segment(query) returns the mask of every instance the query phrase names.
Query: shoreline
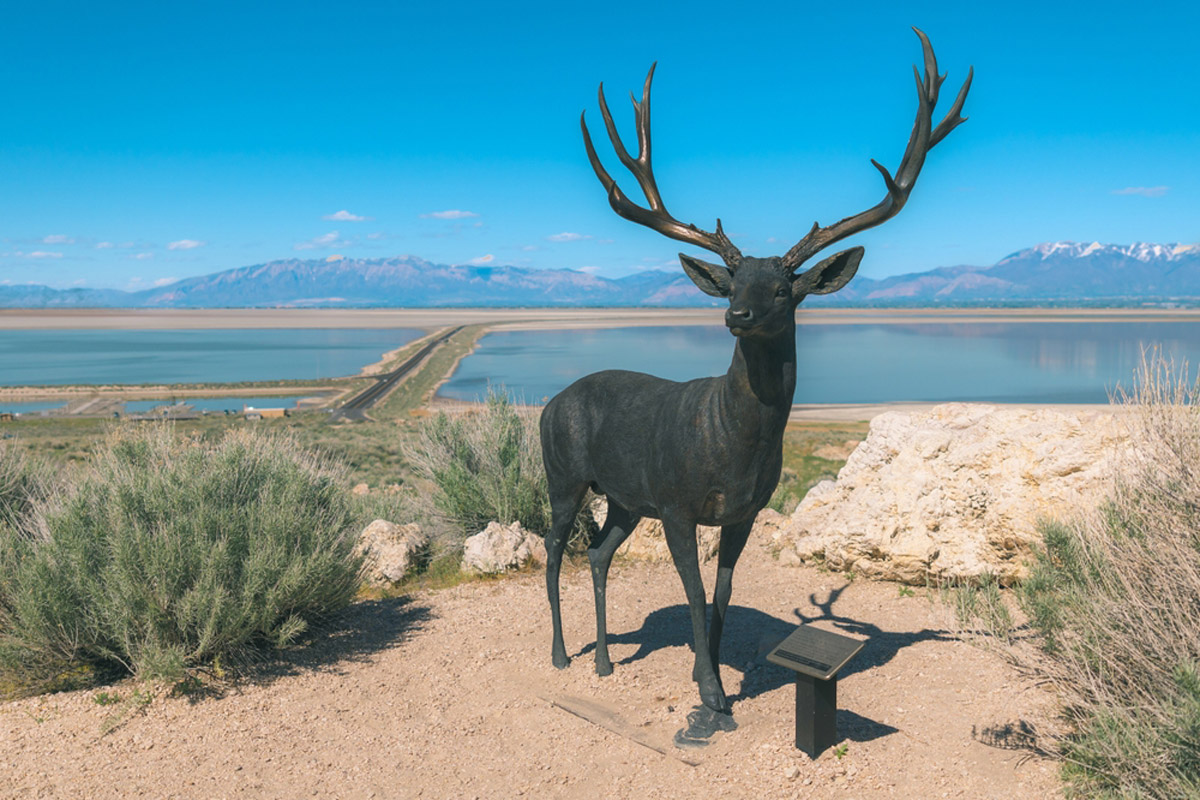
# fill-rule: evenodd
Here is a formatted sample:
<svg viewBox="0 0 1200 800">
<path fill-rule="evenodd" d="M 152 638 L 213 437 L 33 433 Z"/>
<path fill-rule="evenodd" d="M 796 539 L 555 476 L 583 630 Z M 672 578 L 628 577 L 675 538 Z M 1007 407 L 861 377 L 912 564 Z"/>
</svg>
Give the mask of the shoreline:
<svg viewBox="0 0 1200 800">
<path fill-rule="evenodd" d="M 124 386 L 118 384 L 49 386 L 0 386 L 0 402 L 72 400 L 84 397 L 106 397 L 126 399 L 167 399 L 184 395 L 196 397 L 246 396 L 321 396 L 325 403 L 346 392 L 345 380 L 374 377 L 398 353 L 452 325 L 476 325 L 481 329 L 470 350 L 457 359 L 437 381 L 428 408 L 449 411 L 476 407 L 475 403 L 439 397 L 437 391 L 449 380 L 463 358 L 469 356 L 488 333 L 503 330 L 557 330 L 587 328 L 652 327 L 688 325 L 723 326 L 723 309 L 590 308 L 586 309 L 463 309 L 237 309 L 159 310 L 100 309 L 0 310 L 0 330 L 107 329 L 153 330 L 259 328 L 420 328 L 427 333 L 360 367 L 356 374 L 305 385 L 189 388 L 171 384 Z M 800 309 L 796 325 L 911 324 L 975 324 L 1049 322 L 1062 323 L 1083 322 L 1094 323 L 1200 321 L 1200 310 L 1118 309 Z M 882 403 L 793 404 L 790 422 L 830 422 L 865 421 L 889 410 L 920 411 L 950 401 L 899 401 Z M 1065 410 L 1099 410 L 1113 407 L 1109 404 L 1040 404 L 996 402 L 988 405 L 1030 408 L 1050 407 Z"/>
<path fill-rule="evenodd" d="M 418 328 L 430 332 L 453 325 L 476 324 L 513 330 L 531 330 L 689 325 L 723 325 L 724 308 L 556 308 L 538 309 L 506 308 L 349 309 L 0 309 L 0 331 L 73 329 L 138 330 L 310 328 Z M 1200 309 L 1069 309 L 1021 308 L 942 309 L 802 308 L 797 312 L 797 324 L 877 324 L 1087 322 L 1200 322 Z"/>
</svg>

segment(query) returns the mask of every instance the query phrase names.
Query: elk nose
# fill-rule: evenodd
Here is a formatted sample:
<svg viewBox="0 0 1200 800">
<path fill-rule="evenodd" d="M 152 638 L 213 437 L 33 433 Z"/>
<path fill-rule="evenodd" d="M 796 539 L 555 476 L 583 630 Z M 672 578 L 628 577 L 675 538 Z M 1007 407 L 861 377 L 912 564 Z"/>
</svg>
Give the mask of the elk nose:
<svg viewBox="0 0 1200 800">
<path fill-rule="evenodd" d="M 744 309 L 738 309 L 730 308 L 726 313 L 726 318 L 727 324 L 746 324 L 752 322 L 754 316 L 752 310 L 748 308 Z"/>
</svg>

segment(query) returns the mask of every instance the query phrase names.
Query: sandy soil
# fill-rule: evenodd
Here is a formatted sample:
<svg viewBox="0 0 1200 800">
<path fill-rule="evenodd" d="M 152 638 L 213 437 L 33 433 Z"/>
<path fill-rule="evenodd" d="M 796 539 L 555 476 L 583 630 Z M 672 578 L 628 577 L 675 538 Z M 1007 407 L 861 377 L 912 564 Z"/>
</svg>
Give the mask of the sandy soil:
<svg viewBox="0 0 1200 800">
<path fill-rule="evenodd" d="M 38 697 L 0 705 L 0 797 L 124 798 L 313 797 L 325 798 L 562 797 L 742 798 L 1059 797 L 1056 764 L 988 744 L 994 730 L 1020 719 L 1041 720 L 1052 712 L 1053 698 L 1023 681 L 999 658 L 950 634 L 945 613 L 922 597 L 901 597 L 896 586 L 777 565 L 759 542 L 751 544 L 739 565 L 721 669 L 740 729 L 718 734 L 706 749 L 680 751 L 670 743 L 697 698 L 690 677 L 689 625 L 679 582 L 670 564 L 617 564 L 609 585 L 609 618 L 615 674 L 599 679 L 592 670 L 592 594 L 586 569 L 564 574 L 563 604 L 570 668 L 559 672 L 550 666 L 548 615 L 541 572 L 352 607 L 332 632 L 221 696 L 160 697 L 111 733 L 101 734 L 111 710 L 94 703 L 95 690 Z M 841 759 L 830 750 L 814 761 L 793 747 L 794 703 L 790 672 L 766 663 L 764 653 L 803 619 L 868 642 L 840 679 L 838 721 L 846 749 Z M 609 722 L 606 728 L 575 716 L 557 706 L 587 704 Z M 640 737 L 666 753 L 638 744 Z"/>
</svg>

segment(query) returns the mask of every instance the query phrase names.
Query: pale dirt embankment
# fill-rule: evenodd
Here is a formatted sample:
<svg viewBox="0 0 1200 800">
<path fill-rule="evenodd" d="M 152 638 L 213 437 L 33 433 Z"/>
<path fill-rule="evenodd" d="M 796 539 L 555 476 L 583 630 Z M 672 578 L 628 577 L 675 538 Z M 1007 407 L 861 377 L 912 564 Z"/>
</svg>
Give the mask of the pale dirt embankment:
<svg viewBox="0 0 1200 800">
<path fill-rule="evenodd" d="M 0 704 L 0 797 L 25 798 L 510 798 L 882 798 L 1047 798 L 1060 796 L 1056 764 L 989 744 L 1007 723 L 1048 718 L 1054 698 L 1024 680 L 995 655 L 954 638 L 945 614 L 922 595 L 901 596 L 894 584 L 847 581 L 840 575 L 779 566 L 761 542 L 752 541 L 739 564 L 723 652 L 722 676 L 740 727 L 701 750 L 676 751 L 670 740 L 698 699 L 691 679 L 690 627 L 681 585 L 671 564 L 616 564 L 609 585 L 609 628 L 614 675 L 595 677 L 591 658 L 595 631 L 589 571 L 569 570 L 563 580 L 564 638 L 574 662 L 561 672 L 549 664 L 550 624 L 541 571 L 351 607 L 337 631 L 219 697 L 160 697 L 110 734 L 101 733 L 112 709 L 95 704 L 96 690 L 70 692 Z M 838 722 L 845 749 L 840 759 L 830 750 L 814 762 L 794 747 L 794 690 L 789 672 L 764 662 L 763 653 L 802 620 L 867 641 L 839 682 Z M 666 751 L 665 755 L 556 707 L 553 703 L 589 703 Z M 105 688 L 128 698 L 132 685 Z M 709 563 L 704 577 L 711 588 L 715 567 Z"/>
</svg>

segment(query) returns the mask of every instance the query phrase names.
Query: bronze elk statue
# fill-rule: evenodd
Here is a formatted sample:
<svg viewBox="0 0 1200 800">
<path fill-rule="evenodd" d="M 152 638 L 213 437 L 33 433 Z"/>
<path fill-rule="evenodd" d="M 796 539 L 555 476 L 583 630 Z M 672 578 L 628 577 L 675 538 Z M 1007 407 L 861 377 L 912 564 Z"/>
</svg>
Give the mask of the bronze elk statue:
<svg viewBox="0 0 1200 800">
<path fill-rule="evenodd" d="M 552 527 L 546 537 L 546 581 L 553 626 L 552 661 L 560 669 L 569 664 L 563 641 L 559 599 L 560 564 L 567 540 L 588 489 L 607 497 L 607 518 L 589 545 L 597 628 L 594 669 L 602 676 L 613 671 L 606 640 L 606 580 L 612 556 L 643 516 L 661 519 L 670 554 L 684 586 L 691 617 L 695 657 L 693 675 L 706 708 L 728 714 L 729 706 L 719 674 L 719 649 L 731 592 L 733 571 L 759 511 L 769 502 L 781 475 L 782 443 L 796 384 L 796 307 L 807 295 L 837 292 L 854 276 L 864 252 L 862 246 L 843 250 L 800 272 L 805 261 L 834 243 L 891 219 L 904 207 L 930 150 L 966 119 L 960 114 L 973 77 L 973 68 L 944 119 L 934 127 L 932 117 L 942 82 L 928 37 L 914 28 L 923 45 L 924 75 L 914 67 L 918 97 L 917 117 L 908 144 L 895 176 L 873 159 L 886 184 L 886 195 L 876 206 L 826 227 L 817 224 L 782 257 L 745 257 L 724 232 L 719 219 L 713 233 L 676 220 L 664 207 L 651 167 L 650 99 L 653 65 L 645 81 L 641 102 L 633 98 L 639 154 L 633 159 L 622 144 L 600 86 L 599 105 L 612 146 L 645 195 L 646 207 L 631 202 L 601 164 L 582 115 L 581 124 L 587 154 L 616 214 L 664 235 L 718 254 L 725 266 L 679 254 L 685 274 L 706 294 L 730 300 L 724 321 L 737 342 L 727 374 L 679 383 L 631 371 L 602 371 L 581 378 L 550 400 L 541 415 L 540 430 L 552 512 Z M 706 603 L 697 550 L 696 525 L 721 526 L 718 567 L 710 626 L 706 627 Z"/>
</svg>

